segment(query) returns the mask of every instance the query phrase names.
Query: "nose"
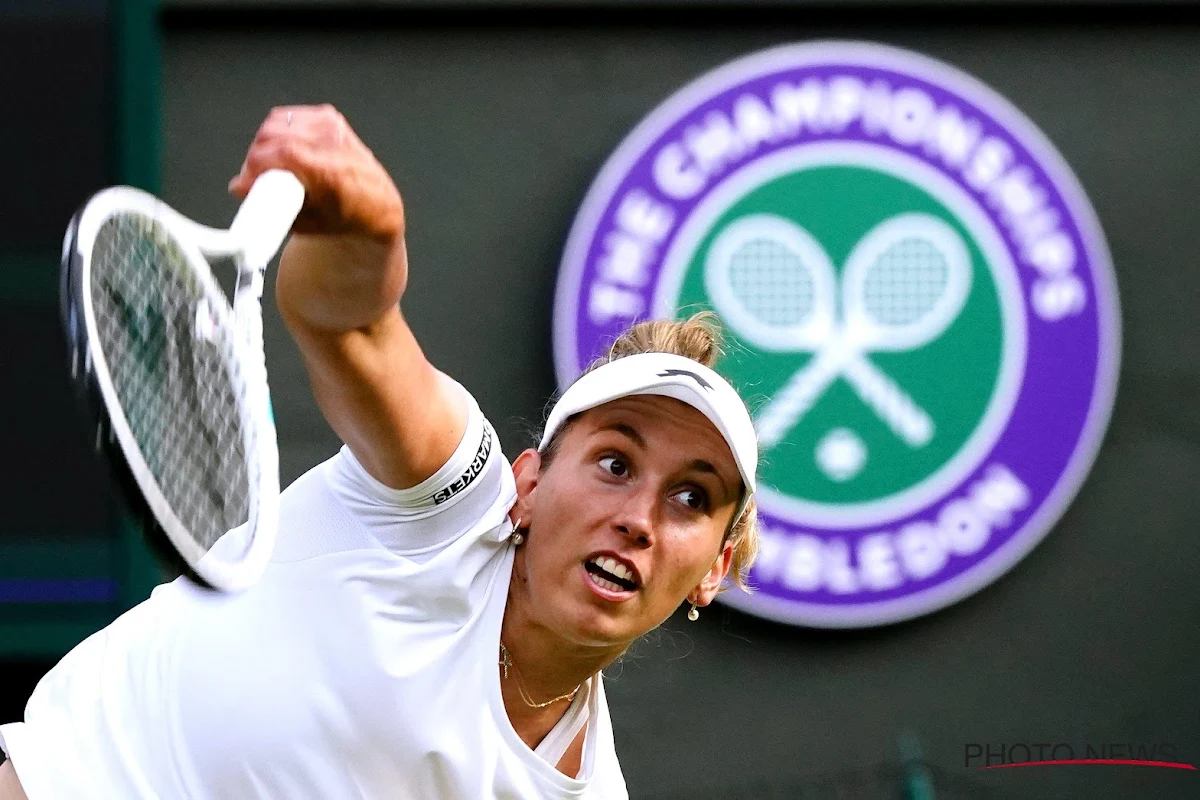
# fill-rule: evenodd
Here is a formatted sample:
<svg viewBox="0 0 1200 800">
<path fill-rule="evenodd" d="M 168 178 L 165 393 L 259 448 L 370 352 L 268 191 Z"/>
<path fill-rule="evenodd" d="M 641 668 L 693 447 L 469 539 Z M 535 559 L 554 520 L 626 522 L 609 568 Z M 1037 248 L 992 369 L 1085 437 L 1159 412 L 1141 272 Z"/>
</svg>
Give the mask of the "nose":
<svg viewBox="0 0 1200 800">
<path fill-rule="evenodd" d="M 653 491 L 642 490 L 626 495 L 614 519 L 614 526 L 616 530 L 642 547 L 648 546 L 653 542 L 654 516 L 656 497 Z"/>
</svg>

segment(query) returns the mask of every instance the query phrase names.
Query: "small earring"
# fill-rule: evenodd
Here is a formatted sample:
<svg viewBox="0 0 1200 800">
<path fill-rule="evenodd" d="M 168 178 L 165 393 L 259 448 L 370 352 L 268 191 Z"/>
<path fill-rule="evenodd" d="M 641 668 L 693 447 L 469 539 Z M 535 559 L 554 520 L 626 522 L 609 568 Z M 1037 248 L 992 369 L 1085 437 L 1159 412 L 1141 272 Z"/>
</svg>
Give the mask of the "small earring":
<svg viewBox="0 0 1200 800">
<path fill-rule="evenodd" d="M 519 546 L 524 543 L 525 538 L 524 534 L 520 531 L 521 520 L 519 517 L 513 526 L 513 530 L 511 536 L 514 546 Z"/>
<path fill-rule="evenodd" d="M 697 620 L 699 616 L 699 612 L 695 603 L 693 602 L 691 605 L 691 609 L 689 610 L 687 615 L 689 620 L 693 622 Z"/>
</svg>

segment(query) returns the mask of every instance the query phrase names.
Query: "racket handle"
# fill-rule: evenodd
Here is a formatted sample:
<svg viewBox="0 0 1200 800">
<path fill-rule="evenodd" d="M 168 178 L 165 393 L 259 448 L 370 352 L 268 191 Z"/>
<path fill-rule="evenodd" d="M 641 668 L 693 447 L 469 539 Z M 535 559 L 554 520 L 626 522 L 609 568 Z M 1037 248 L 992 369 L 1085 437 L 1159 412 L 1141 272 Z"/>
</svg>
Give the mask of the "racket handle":
<svg viewBox="0 0 1200 800">
<path fill-rule="evenodd" d="M 259 271 L 263 271 L 286 239 L 303 204 L 304 188 L 297 178 L 288 171 L 275 169 L 265 172 L 257 178 L 239 209 L 230 227 L 230 232 L 242 243 L 244 262 L 247 267 Z"/>
<path fill-rule="evenodd" d="M 893 432 L 913 448 L 923 447 L 931 441 L 935 431 L 935 424 L 928 414 L 898 385 L 863 355 L 852 358 L 847 364 L 844 373 L 848 382 L 864 402 L 890 427 Z"/>
<path fill-rule="evenodd" d="M 823 395 L 833 381 L 841 372 L 842 355 L 830 347 L 819 353 L 793 375 L 783 387 L 775 393 L 771 400 L 760 412 L 755 421 L 760 447 L 764 451 L 771 449 L 781 441 Z"/>
</svg>

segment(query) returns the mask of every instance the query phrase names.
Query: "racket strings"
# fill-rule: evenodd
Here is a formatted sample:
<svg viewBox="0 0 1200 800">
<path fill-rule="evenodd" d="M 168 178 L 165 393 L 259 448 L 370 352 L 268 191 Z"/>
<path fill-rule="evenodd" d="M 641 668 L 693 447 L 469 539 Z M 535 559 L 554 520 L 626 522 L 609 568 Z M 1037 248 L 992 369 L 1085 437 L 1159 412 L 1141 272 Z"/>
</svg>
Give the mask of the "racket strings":
<svg viewBox="0 0 1200 800">
<path fill-rule="evenodd" d="M 872 319 L 885 326 L 906 326 L 918 323 L 934 309 L 946 292 L 950 276 L 950 265 L 944 253 L 929 240 L 922 238 L 906 238 L 893 243 L 876 259 L 867 272 L 863 288 L 864 309 Z"/>
<path fill-rule="evenodd" d="M 815 303 L 815 288 L 811 270 L 792 250 L 782 243 L 769 238 L 758 238 L 745 242 L 732 255 L 729 266 L 729 282 L 735 296 L 748 312 L 766 326 L 787 327 L 802 325 L 811 316 Z"/>
<path fill-rule="evenodd" d="M 189 537 L 206 552 L 226 532 L 248 521 L 250 482 L 254 465 L 246 456 L 240 408 L 246 391 L 234 354 L 233 331 L 215 322 L 211 302 L 225 302 L 223 298 L 209 298 L 206 288 L 168 232 L 151 218 L 126 212 L 108 219 L 98 233 L 91 260 L 91 288 L 99 342 L 128 426 L 155 483 Z"/>
</svg>

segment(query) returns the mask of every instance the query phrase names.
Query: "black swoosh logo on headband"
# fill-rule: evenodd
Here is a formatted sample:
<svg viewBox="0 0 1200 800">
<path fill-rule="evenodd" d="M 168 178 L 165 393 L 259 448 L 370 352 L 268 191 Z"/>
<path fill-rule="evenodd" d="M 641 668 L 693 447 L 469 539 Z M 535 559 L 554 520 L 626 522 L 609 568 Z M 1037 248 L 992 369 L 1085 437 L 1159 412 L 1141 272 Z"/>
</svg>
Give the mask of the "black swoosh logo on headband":
<svg viewBox="0 0 1200 800">
<path fill-rule="evenodd" d="M 679 375 L 687 376 L 693 379 L 702 387 L 712 392 L 713 388 L 702 376 L 690 371 L 679 369 L 668 369 L 658 373 L 658 377 L 669 377 Z"/>
</svg>

